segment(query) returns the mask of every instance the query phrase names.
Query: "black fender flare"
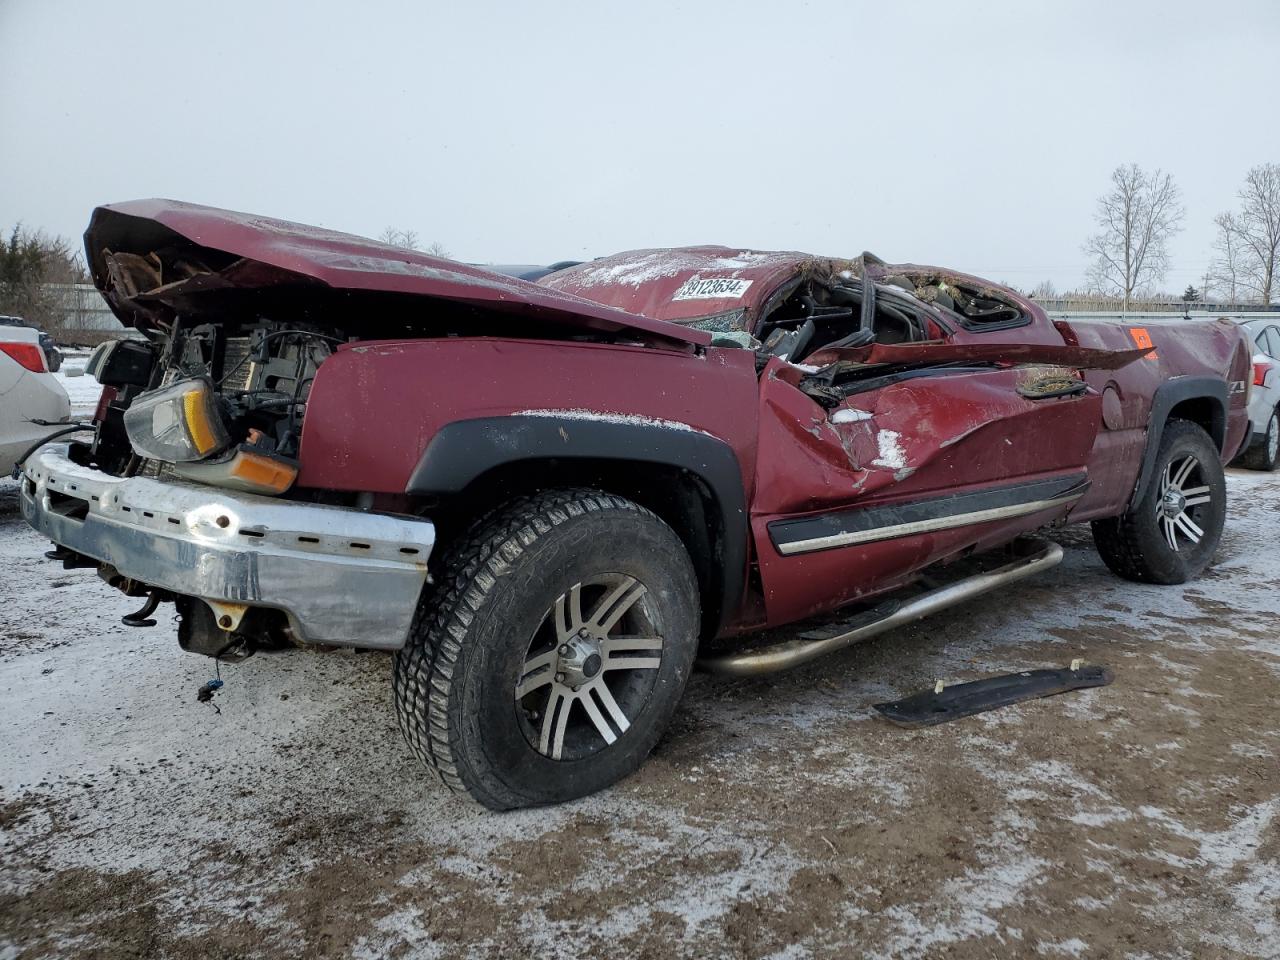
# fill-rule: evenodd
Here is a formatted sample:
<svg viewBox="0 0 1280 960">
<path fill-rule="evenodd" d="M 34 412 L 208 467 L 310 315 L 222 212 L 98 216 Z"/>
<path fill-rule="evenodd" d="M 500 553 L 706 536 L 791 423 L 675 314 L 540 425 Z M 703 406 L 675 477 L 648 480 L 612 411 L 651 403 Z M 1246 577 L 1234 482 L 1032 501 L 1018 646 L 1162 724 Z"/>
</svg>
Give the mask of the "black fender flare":
<svg viewBox="0 0 1280 960">
<path fill-rule="evenodd" d="M 1223 452 L 1226 438 L 1229 389 L 1225 380 L 1213 376 L 1175 377 L 1163 383 L 1155 391 L 1148 420 L 1147 439 L 1140 471 L 1128 507 L 1130 511 L 1134 508 L 1151 480 L 1165 424 L 1173 407 L 1187 400 L 1211 400 L 1211 421 L 1208 431 L 1219 452 Z"/>
<path fill-rule="evenodd" d="M 738 457 L 725 441 L 681 424 L 669 425 L 640 418 L 589 418 L 578 415 L 559 416 L 551 413 L 477 418 L 451 422 L 436 433 L 428 443 L 406 485 L 407 494 L 443 496 L 462 493 L 469 485 L 494 469 L 522 461 L 576 459 L 654 464 L 683 470 L 695 476 L 710 491 L 720 529 L 719 541 L 713 545 L 712 587 L 720 592 L 719 612 L 711 626 L 715 634 L 722 632 L 741 605 L 747 574 L 749 527 L 745 492 Z"/>
</svg>

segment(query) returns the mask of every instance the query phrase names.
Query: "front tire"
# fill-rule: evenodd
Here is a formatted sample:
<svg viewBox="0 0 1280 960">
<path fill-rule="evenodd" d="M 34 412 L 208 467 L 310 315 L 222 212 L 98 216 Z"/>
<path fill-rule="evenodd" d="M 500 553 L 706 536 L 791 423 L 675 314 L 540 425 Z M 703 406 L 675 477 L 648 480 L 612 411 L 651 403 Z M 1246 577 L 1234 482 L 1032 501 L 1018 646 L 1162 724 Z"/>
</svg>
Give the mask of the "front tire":
<svg viewBox="0 0 1280 960">
<path fill-rule="evenodd" d="M 1221 538 L 1226 508 L 1225 476 L 1216 446 L 1204 429 L 1188 421 L 1171 420 L 1163 431 L 1151 480 L 1136 505 L 1122 516 L 1092 521 L 1093 541 L 1106 565 L 1117 575 L 1136 582 L 1179 585 L 1199 575 L 1210 562 Z"/>
<path fill-rule="evenodd" d="M 495 810 L 573 800 L 607 787 L 637 769 L 664 732 L 687 682 L 696 650 L 700 618 L 696 578 L 683 543 L 660 518 L 631 501 L 602 492 L 578 489 L 546 492 L 516 500 L 483 521 L 451 549 L 435 589 L 426 592 L 409 640 L 396 659 L 393 682 L 399 726 L 414 753 L 450 787 Z"/>
<path fill-rule="evenodd" d="M 1280 458 L 1280 410 L 1273 410 L 1268 422 L 1264 436 L 1261 442 L 1252 445 L 1239 458 L 1240 465 L 1249 469 L 1268 472 L 1274 471 Z"/>
</svg>

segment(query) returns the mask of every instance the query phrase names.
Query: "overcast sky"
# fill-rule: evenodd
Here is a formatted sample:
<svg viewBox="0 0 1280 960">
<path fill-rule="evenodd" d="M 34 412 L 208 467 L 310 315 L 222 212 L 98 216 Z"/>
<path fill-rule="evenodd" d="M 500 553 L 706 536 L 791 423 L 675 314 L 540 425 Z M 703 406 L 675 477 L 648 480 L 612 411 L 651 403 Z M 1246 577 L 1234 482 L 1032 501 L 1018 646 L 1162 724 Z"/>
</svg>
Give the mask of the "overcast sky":
<svg viewBox="0 0 1280 960">
<path fill-rule="evenodd" d="M 1280 158 L 1280 1 L 888 2 L 581 3 L 172 2 L 0 0 L 0 228 L 18 221 L 77 238 L 96 203 L 164 196 L 282 217 L 368 235 L 394 224 L 444 244 L 459 260 L 536 263 L 599 256 L 631 248 L 708 242 L 851 256 L 867 248 L 888 259 L 943 264 L 1026 287 L 1049 277 L 1062 289 L 1082 281 L 1095 201 L 1116 164 L 1130 161 L 1171 171 L 1185 194 L 1187 228 L 1174 244 L 1168 290 L 1199 282 L 1209 256 L 1213 214 L 1230 206 L 1248 167 Z"/>
</svg>

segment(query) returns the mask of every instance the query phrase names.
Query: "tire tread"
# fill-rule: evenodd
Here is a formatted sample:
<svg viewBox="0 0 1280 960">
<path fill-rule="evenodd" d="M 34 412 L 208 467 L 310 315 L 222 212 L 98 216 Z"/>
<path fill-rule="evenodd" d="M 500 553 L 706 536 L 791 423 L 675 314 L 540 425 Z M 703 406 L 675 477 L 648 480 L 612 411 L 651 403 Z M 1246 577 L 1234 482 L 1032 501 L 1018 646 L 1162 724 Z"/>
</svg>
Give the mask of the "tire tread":
<svg viewBox="0 0 1280 960">
<path fill-rule="evenodd" d="M 1158 488 L 1157 475 L 1153 473 L 1147 488 L 1133 507 L 1121 515 L 1092 521 L 1091 527 L 1096 548 L 1109 569 L 1118 576 L 1135 582 L 1166 584 L 1182 581 L 1170 578 L 1168 570 L 1155 563 L 1148 553 L 1152 532 L 1149 528 L 1151 512 L 1150 500 Z M 1216 447 L 1207 433 L 1197 424 L 1181 419 L 1171 419 L 1165 426 L 1160 439 L 1160 463 L 1165 459 L 1165 450 L 1171 447 L 1183 436 L 1196 436 L 1217 454 Z"/>
<path fill-rule="evenodd" d="M 437 572 L 438 582 L 425 593 L 407 643 L 397 656 L 392 682 L 398 724 L 412 752 L 453 792 L 467 794 L 481 804 L 499 810 L 524 805 L 525 799 L 513 791 L 500 791 L 465 774 L 467 763 L 459 763 L 461 730 L 450 731 L 449 719 L 455 695 L 454 672 L 471 624 L 507 567 L 535 542 L 571 519 L 606 510 L 628 511 L 657 519 L 649 510 L 625 498 L 593 489 L 572 488 L 544 491 L 514 499 L 482 517 L 448 549 Z"/>
</svg>

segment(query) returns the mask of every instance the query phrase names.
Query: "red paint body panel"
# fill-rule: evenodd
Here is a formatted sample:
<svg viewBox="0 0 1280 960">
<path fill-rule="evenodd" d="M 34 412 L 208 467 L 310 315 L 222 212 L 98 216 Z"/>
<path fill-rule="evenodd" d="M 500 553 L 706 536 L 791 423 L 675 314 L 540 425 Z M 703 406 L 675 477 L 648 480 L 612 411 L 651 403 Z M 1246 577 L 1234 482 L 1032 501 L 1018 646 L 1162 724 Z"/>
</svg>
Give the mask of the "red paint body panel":
<svg viewBox="0 0 1280 960">
<path fill-rule="evenodd" d="M 980 552 L 1001 546 L 1062 516 L 1064 508 L 1009 520 L 995 521 L 919 536 L 908 537 L 784 558 L 770 547 L 761 556 L 760 563 L 769 626 L 777 626 L 825 613 L 856 601 L 865 600 L 907 585 L 921 569 L 966 551 Z M 752 517 L 753 534 L 757 543 L 768 543 L 767 525 L 771 517 Z"/>
<path fill-rule="evenodd" d="M 829 412 L 783 380 L 766 375 L 761 393 L 759 451 L 753 525 L 769 622 L 782 623 L 820 613 L 901 585 L 885 571 L 914 571 L 983 542 L 1001 543 L 1067 514 L 1070 504 L 1014 519 L 785 557 L 773 548 L 766 527 L 771 520 L 820 514 L 856 503 L 860 507 L 882 506 L 977 490 L 993 485 L 1074 475 L 1084 469 L 1100 425 L 1101 397 L 1092 391 L 1082 396 L 1028 400 L 1015 391 L 1026 371 L 1012 369 L 950 372 L 901 382 L 855 395 Z"/>
<path fill-rule="evenodd" d="M 725 441 L 734 450 L 742 467 L 745 487 L 750 497 L 756 426 L 752 415 L 757 388 L 752 355 L 748 351 L 711 349 L 700 355 L 617 345 L 480 338 L 372 342 L 339 350 L 319 368 L 304 423 L 298 483 L 304 487 L 401 494 L 428 441 L 447 423 L 535 409 L 636 417 L 688 425 Z"/>
<path fill-rule="evenodd" d="M 1124 350 L 1136 345 L 1135 328 L 1145 330 L 1155 351 L 1117 370 L 1085 369 L 1086 380 L 1100 393 L 1112 392 L 1117 420 L 1100 432 L 1090 462 L 1097 480 L 1087 496 L 1072 512 L 1072 519 L 1079 521 L 1114 515 L 1127 504 L 1137 483 L 1153 399 L 1160 385 L 1178 377 L 1198 376 L 1240 381 L 1247 376 L 1248 348 L 1241 345 L 1239 326 L 1229 321 L 1165 321 L 1133 325 L 1102 321 L 1058 321 L 1053 324 L 1068 343 L 1099 350 Z M 1247 428 L 1246 395 L 1242 392 L 1229 392 L 1224 462 L 1238 449 Z"/>
<path fill-rule="evenodd" d="M 840 362 L 899 365 L 949 362 L 990 363 L 1027 363 L 1061 365 L 1086 369 L 1113 369 L 1125 366 L 1142 357 L 1147 350 L 1133 348 L 1093 349 L 1050 342 L 1023 342 L 1009 338 L 1011 334 L 1018 334 L 1022 327 L 1009 331 L 993 332 L 981 340 L 960 340 L 954 337 L 946 342 L 926 342 L 903 344 L 874 344 L 858 348 L 831 348 L 818 351 L 804 360 L 808 366 L 820 366 Z"/>
<path fill-rule="evenodd" d="M 1100 424 L 1101 400 L 1097 394 L 1032 401 L 1016 394 L 1016 382 L 1024 373 L 1013 369 L 941 375 L 908 380 L 853 396 L 832 411 L 826 411 L 795 388 L 779 380 L 767 381 L 761 392 L 760 443 L 754 511 L 774 515 L 827 511 L 857 498 L 860 506 L 917 498 L 932 491 L 952 491 L 987 482 L 1083 469 Z M 792 470 L 791 453 L 799 446 L 811 456 Z M 861 417 L 851 422 L 837 422 L 843 412 Z"/>
</svg>

